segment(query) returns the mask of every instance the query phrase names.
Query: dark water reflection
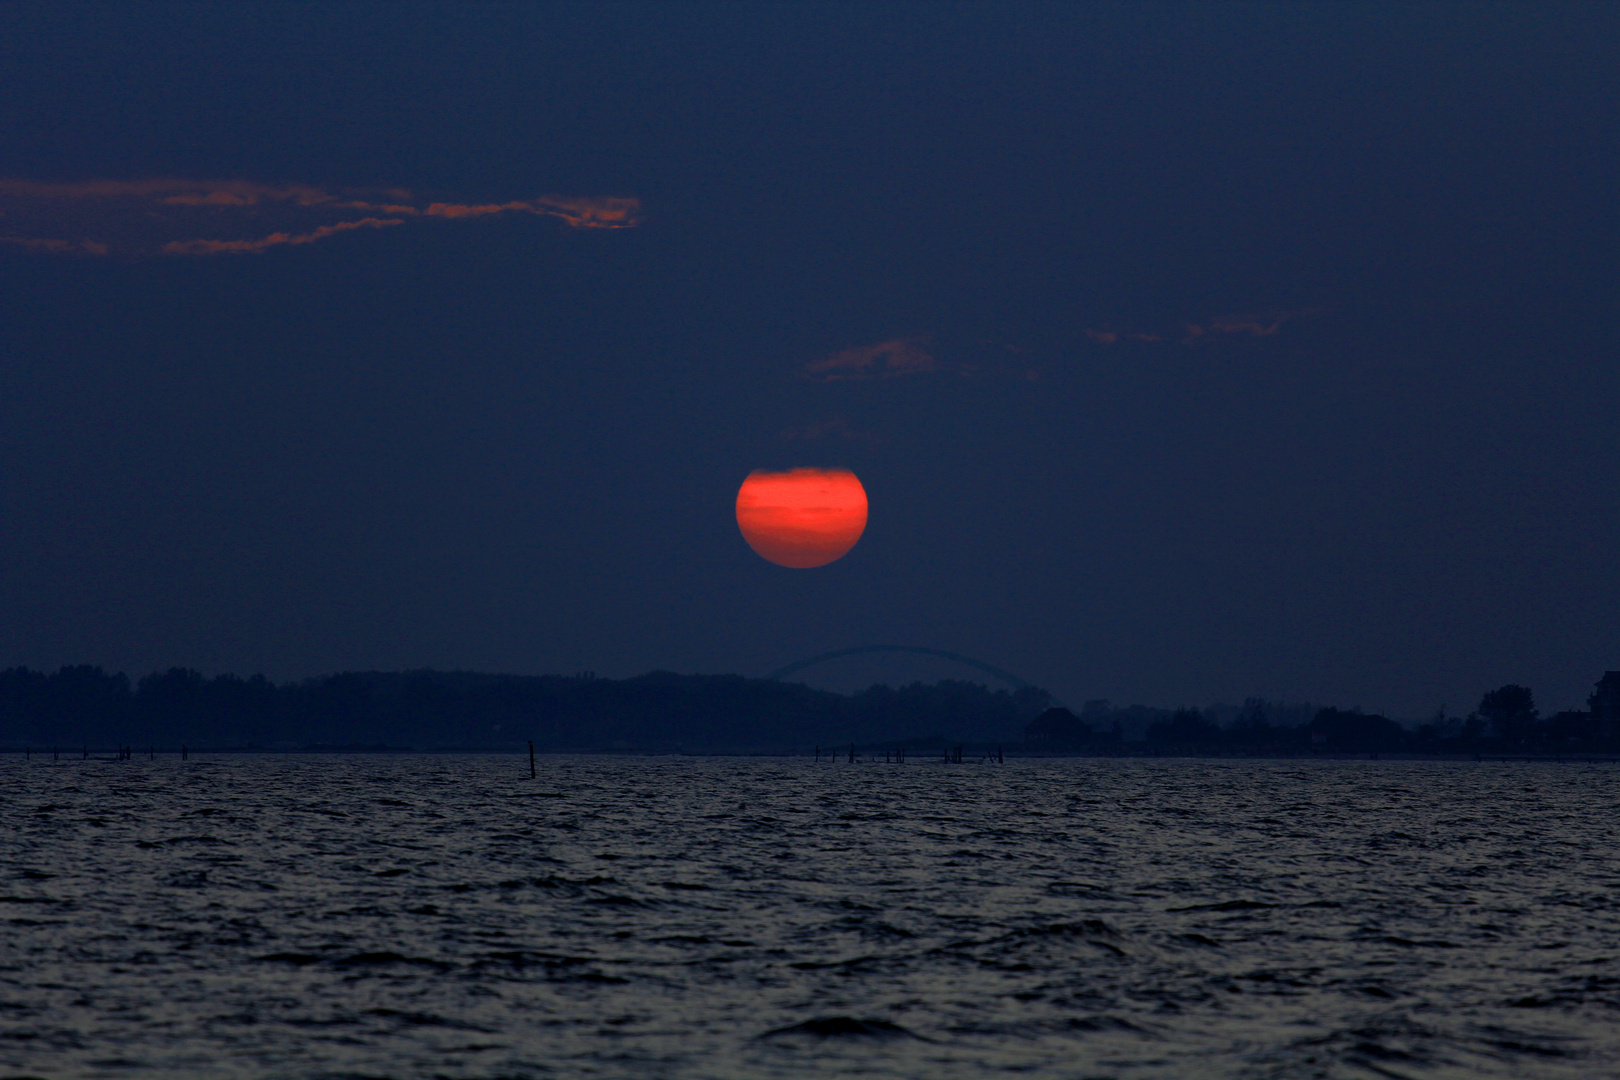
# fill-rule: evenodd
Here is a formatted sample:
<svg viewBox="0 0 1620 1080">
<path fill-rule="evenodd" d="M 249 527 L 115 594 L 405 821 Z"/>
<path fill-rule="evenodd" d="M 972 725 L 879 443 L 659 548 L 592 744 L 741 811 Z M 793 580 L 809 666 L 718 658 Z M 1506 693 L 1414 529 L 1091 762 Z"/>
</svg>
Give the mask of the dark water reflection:
<svg viewBox="0 0 1620 1080">
<path fill-rule="evenodd" d="M 466 756 L 219 756 L 190 761 L 52 761 L 0 762 L 6 849 L 0 872 L 0 1074 L 53 1076 L 881 1076 L 976 1077 L 999 1072 L 1070 1077 L 1589 1077 L 1620 1074 L 1620 925 L 1616 765 L 1374 762 L 1075 761 L 813 765 L 808 759 L 543 758 L 537 782 L 518 759 Z"/>
</svg>

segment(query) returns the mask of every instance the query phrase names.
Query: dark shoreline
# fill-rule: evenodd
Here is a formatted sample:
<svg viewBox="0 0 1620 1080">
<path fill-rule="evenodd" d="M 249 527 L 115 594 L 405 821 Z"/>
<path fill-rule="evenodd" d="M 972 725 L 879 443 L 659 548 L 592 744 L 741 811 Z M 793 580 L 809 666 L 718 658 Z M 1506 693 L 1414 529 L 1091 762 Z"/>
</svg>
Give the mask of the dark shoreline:
<svg viewBox="0 0 1620 1080">
<path fill-rule="evenodd" d="M 1586 754 L 1502 754 L 1385 752 L 1277 753 L 1162 752 L 1125 748 L 1112 752 L 1074 752 L 1029 751 L 1001 745 L 1005 758 L 1014 761 L 1061 760 L 1345 761 L 1597 764 L 1620 764 L 1620 755 Z M 184 752 L 190 756 L 312 756 L 358 755 L 429 756 L 443 755 L 526 756 L 527 747 L 444 747 L 422 748 L 374 745 L 281 748 L 244 746 L 224 747 L 188 746 Z M 635 757 L 816 759 L 814 750 L 722 748 L 705 749 L 647 748 L 534 748 L 540 757 Z M 963 761 L 945 762 L 936 754 L 911 754 L 905 762 L 878 760 L 885 747 L 856 746 L 856 761 L 847 761 L 847 748 L 830 753 L 824 747 L 820 763 L 832 767 L 851 764 L 924 766 L 993 764 L 997 747 L 966 744 Z M 118 746 L 104 747 L 82 747 L 62 748 L 58 762 L 120 761 Z M 0 756 L 51 757 L 52 747 L 0 746 Z M 136 747 L 129 761 L 148 760 L 149 750 L 162 758 L 181 757 L 182 748 L 160 746 L 153 748 Z"/>
</svg>

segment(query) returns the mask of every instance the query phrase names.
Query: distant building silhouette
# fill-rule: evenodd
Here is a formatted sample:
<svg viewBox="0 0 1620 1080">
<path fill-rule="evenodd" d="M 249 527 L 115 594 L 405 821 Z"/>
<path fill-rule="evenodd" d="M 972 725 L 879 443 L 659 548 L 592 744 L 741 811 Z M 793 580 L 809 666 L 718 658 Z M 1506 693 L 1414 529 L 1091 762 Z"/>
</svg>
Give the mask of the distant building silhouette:
<svg viewBox="0 0 1620 1080">
<path fill-rule="evenodd" d="M 1050 707 L 1025 726 L 1025 739 L 1027 744 L 1035 748 L 1052 750 L 1073 748 L 1087 741 L 1092 734 L 1090 726 L 1069 710 L 1062 707 Z"/>
<path fill-rule="evenodd" d="M 1600 739 L 1606 743 L 1614 741 L 1620 732 L 1620 671 L 1606 671 L 1602 679 L 1595 686 L 1594 692 L 1587 700 L 1593 719 L 1596 723 Z"/>
</svg>

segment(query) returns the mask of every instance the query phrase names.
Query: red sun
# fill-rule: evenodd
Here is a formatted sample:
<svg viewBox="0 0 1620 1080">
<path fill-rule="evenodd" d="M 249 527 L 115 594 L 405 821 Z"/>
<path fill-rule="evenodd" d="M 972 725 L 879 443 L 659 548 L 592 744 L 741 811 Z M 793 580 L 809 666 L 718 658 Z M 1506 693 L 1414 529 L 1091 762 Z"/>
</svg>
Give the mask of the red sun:
<svg viewBox="0 0 1620 1080">
<path fill-rule="evenodd" d="M 868 506 L 866 492 L 852 471 L 837 469 L 798 468 L 787 472 L 754 471 L 745 479 L 736 498 L 736 518 L 742 534 L 754 551 L 769 561 L 789 568 L 811 568 L 826 565 L 845 555 L 862 536 L 867 520 Z"/>
</svg>

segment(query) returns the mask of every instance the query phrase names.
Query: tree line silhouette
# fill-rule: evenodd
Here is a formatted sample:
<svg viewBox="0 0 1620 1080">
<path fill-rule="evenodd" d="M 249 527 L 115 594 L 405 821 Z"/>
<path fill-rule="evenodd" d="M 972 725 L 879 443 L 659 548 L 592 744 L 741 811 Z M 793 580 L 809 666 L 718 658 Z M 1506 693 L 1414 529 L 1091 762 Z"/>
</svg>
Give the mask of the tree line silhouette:
<svg viewBox="0 0 1620 1080">
<path fill-rule="evenodd" d="M 621 680 L 576 676 L 527 676 L 435 671 L 337 673 L 290 683 L 173 668 L 137 680 L 93 666 L 70 666 L 51 674 L 20 667 L 0 672 L 0 747 L 154 746 L 229 749 L 511 749 L 530 741 L 547 750 L 786 749 L 814 744 L 923 745 L 952 742 L 1003 743 L 1045 753 L 1554 753 L 1620 749 L 1620 672 L 1607 673 L 1583 711 L 1563 711 L 1543 719 L 1528 688 L 1513 683 L 1488 692 L 1470 714 L 1405 725 L 1378 713 L 1249 699 L 1242 705 L 1162 709 L 1088 701 L 1078 715 L 1052 703 L 1041 689 L 992 690 L 975 683 L 949 680 L 894 688 L 879 684 L 850 696 L 774 680 L 658 672 Z"/>
<path fill-rule="evenodd" d="M 90 666 L 73 666 L 49 674 L 20 667 L 0 672 L 0 745 L 11 747 L 146 745 L 203 748 L 315 749 L 337 748 L 504 749 L 534 741 L 541 749 L 783 748 L 803 745 L 966 736 L 1016 742 L 1026 721 L 1048 702 L 1041 690 L 993 691 L 974 683 L 951 681 L 894 688 L 880 685 L 850 696 L 797 684 L 727 675 L 681 675 L 662 671 L 622 680 L 577 676 L 525 676 L 435 671 L 338 673 L 279 685 L 259 675 L 247 678 L 174 668 L 138 679 Z"/>
<path fill-rule="evenodd" d="M 1414 753 L 1571 753 L 1616 749 L 1620 673 L 1610 673 L 1598 685 L 1584 710 L 1565 710 L 1543 719 L 1529 688 L 1512 683 L 1486 693 L 1475 710 L 1463 717 L 1447 717 L 1442 710 L 1426 722 L 1407 727 L 1386 716 L 1357 709 L 1280 704 L 1252 697 L 1223 722 L 1223 707 L 1158 710 L 1137 706 L 1117 710 L 1106 701 L 1089 702 L 1078 716 L 1062 708 L 1049 709 L 1026 726 L 1027 745 L 1056 752 L 1106 752 L 1119 745 L 1128 726 L 1144 731 L 1146 748 L 1158 753 L 1270 752 L 1279 753 L 1409 752 Z"/>
</svg>

